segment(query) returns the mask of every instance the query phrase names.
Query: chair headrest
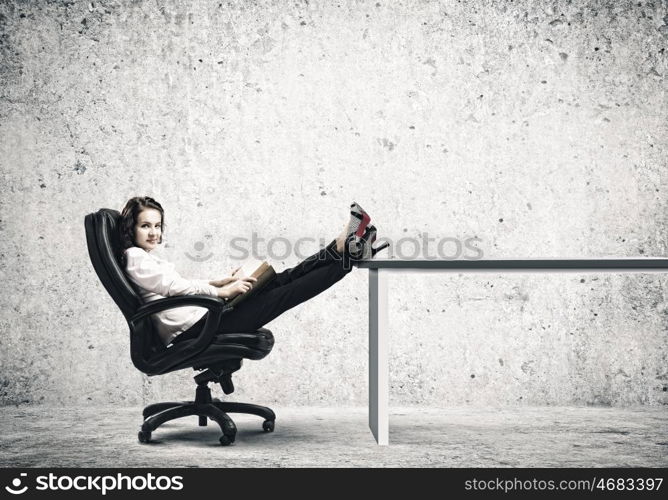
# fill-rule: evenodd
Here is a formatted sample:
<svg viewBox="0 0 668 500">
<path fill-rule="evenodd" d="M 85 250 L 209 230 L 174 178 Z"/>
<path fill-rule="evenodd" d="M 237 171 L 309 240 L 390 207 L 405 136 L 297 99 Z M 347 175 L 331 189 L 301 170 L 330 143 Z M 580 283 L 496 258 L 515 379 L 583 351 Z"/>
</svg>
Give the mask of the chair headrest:
<svg viewBox="0 0 668 500">
<path fill-rule="evenodd" d="M 101 282 L 123 313 L 127 321 L 133 315 L 143 302 L 128 280 L 118 260 L 121 248 L 119 228 L 121 216 L 117 210 L 103 208 L 97 212 L 86 215 L 85 222 L 86 239 L 90 258 L 94 268 Z"/>
</svg>

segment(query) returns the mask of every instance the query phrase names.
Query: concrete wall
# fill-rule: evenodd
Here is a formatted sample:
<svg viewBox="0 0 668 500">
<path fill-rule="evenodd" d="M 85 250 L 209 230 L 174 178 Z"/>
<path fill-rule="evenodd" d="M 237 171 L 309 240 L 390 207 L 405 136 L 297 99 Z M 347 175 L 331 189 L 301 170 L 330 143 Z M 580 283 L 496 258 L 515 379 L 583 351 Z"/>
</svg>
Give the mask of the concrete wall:
<svg viewBox="0 0 668 500">
<path fill-rule="evenodd" d="M 434 237 L 431 253 L 442 238 L 472 239 L 485 258 L 667 256 L 667 179 L 668 109 L 666 98 L 668 3 L 642 1 L 556 2 L 421 2 L 417 1 L 157 2 L 5 2 L 1 3 L 0 166 L 0 403 L 127 404 L 192 396 L 191 370 L 148 379 L 134 369 L 129 358 L 127 324 L 94 275 L 84 242 L 83 217 L 103 206 L 119 209 L 131 195 L 152 195 L 162 202 L 167 214 L 167 250 L 184 277 L 218 278 L 238 263 L 230 246 L 233 237 L 333 238 L 342 227 L 353 199 L 370 211 L 382 236 L 392 239 Z M 391 279 L 391 404 L 455 405 L 668 404 L 666 276 L 625 274 L 499 275 L 396 276 Z M 367 395 L 367 271 L 356 270 L 338 285 L 268 324 L 278 341 L 272 354 L 260 362 L 247 361 L 236 377 L 236 399 L 278 404 L 365 404 Z M 279 270 L 300 260 L 292 253 L 273 262 Z"/>
</svg>

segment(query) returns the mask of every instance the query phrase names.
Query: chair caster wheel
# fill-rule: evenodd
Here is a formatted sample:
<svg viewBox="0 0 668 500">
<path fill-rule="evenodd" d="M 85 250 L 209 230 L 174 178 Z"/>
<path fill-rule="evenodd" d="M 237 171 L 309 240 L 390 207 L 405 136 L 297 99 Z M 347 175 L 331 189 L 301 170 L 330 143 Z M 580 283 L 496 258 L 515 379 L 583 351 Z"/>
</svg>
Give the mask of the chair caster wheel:
<svg viewBox="0 0 668 500">
<path fill-rule="evenodd" d="M 274 421 L 272 420 L 265 420 L 263 423 L 262 427 L 265 432 L 273 432 L 274 430 Z"/>
<path fill-rule="evenodd" d="M 138 439 L 140 443 L 144 443 L 145 444 L 150 442 L 151 437 L 151 433 L 150 431 L 146 431 L 140 430 L 138 433 Z"/>
<path fill-rule="evenodd" d="M 234 442 L 235 441 L 235 437 L 233 434 L 231 437 L 226 435 L 222 435 L 219 440 L 221 445 L 223 446 L 227 446 Z"/>
</svg>

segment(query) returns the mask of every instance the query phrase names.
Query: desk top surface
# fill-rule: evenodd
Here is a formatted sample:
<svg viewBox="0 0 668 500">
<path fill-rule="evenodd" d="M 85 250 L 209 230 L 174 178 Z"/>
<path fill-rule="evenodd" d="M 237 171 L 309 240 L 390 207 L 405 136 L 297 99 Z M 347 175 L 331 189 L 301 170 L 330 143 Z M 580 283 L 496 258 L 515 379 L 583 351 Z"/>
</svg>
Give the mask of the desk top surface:
<svg viewBox="0 0 668 500">
<path fill-rule="evenodd" d="M 380 269 L 405 269 L 438 270 L 493 270 L 536 271 L 541 270 L 560 271 L 575 270 L 598 271 L 668 271 L 668 258 L 651 258 L 608 258 L 586 259 L 505 259 L 491 260 L 487 259 L 473 260 L 423 260 L 375 259 L 359 263 L 359 268 Z"/>
</svg>

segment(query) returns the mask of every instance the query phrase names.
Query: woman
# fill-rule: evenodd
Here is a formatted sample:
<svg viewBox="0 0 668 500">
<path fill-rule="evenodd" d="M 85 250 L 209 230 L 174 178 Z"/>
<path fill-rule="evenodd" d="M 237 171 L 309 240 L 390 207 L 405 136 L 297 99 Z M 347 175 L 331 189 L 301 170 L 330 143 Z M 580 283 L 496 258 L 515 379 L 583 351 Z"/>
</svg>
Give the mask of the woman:
<svg viewBox="0 0 668 500">
<path fill-rule="evenodd" d="M 255 331 L 289 309 L 317 295 L 331 286 L 351 271 L 351 264 L 370 258 L 390 244 L 385 243 L 376 248 L 371 247 L 376 238 L 376 227 L 369 225 L 370 217 L 358 204 L 352 203 L 350 219 L 340 234 L 326 247 L 295 266 L 280 273 L 259 292 L 240 304 L 224 316 L 220 328 L 220 333 Z M 162 242 L 164 219 L 164 210 L 157 201 L 149 197 L 134 197 L 128 201 L 122 211 L 120 227 L 121 249 L 120 261 L 130 280 L 139 287 L 141 297 L 147 302 L 168 296 L 201 294 L 214 296 L 228 300 L 251 289 L 256 279 L 249 277 L 239 279 L 228 276 L 218 280 L 187 280 L 175 272 L 174 265 L 152 251 Z M 164 345 L 197 337 L 206 321 L 207 308 L 187 306 L 164 311 L 151 316 Z"/>
</svg>

